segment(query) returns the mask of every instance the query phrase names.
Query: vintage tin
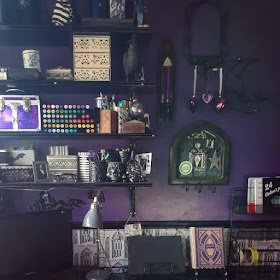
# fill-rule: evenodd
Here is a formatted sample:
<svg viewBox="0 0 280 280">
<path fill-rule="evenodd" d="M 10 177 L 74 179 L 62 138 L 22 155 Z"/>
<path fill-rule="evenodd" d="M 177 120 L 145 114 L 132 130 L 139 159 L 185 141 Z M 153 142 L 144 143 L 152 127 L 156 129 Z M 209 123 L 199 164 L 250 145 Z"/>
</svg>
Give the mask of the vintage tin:
<svg viewBox="0 0 280 280">
<path fill-rule="evenodd" d="M 118 122 L 118 133 L 123 133 L 123 127 L 124 123 L 126 123 L 129 119 L 128 108 L 124 107 L 117 107 L 118 119 L 117 124 Z"/>
<path fill-rule="evenodd" d="M 47 160 L 49 167 L 50 174 L 52 179 L 56 177 L 57 175 L 68 174 L 72 174 L 76 176 L 77 176 L 78 172 L 78 163 L 77 156 L 73 155 L 69 155 L 53 156 L 47 155 Z"/>
<path fill-rule="evenodd" d="M 41 122 L 40 101 L 38 96 L 32 95 L 0 95 L 0 131 L 12 132 L 17 131 L 41 131 Z"/>
<path fill-rule="evenodd" d="M 5 182 L 34 182 L 34 177 L 33 170 L 32 166 L 0 166 L 0 181 Z"/>
<path fill-rule="evenodd" d="M 10 149 L 10 157 L 12 165 L 23 166 L 32 166 L 34 161 L 35 161 L 35 153 L 34 149 L 30 148 L 32 149 Z"/>
</svg>

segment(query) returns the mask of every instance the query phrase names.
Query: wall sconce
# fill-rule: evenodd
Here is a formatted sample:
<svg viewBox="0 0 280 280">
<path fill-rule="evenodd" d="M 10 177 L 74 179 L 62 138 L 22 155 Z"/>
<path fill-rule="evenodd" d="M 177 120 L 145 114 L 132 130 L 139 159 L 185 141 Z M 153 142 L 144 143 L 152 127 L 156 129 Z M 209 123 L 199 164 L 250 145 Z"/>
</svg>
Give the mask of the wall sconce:
<svg viewBox="0 0 280 280">
<path fill-rule="evenodd" d="M 175 104 L 175 51 L 171 41 L 166 40 L 161 43 L 159 54 L 158 63 L 158 122 L 168 122 L 173 121 L 173 115 Z"/>
</svg>

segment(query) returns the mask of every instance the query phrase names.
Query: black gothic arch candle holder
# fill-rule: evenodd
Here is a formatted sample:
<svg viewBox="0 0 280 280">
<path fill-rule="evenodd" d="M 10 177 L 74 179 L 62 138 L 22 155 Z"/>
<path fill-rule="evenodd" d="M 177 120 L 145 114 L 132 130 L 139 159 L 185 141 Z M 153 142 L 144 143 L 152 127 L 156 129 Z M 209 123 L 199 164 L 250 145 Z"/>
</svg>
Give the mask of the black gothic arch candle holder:
<svg viewBox="0 0 280 280">
<path fill-rule="evenodd" d="M 198 1 L 193 1 L 186 7 L 185 16 L 185 21 L 184 42 L 183 51 L 186 58 L 192 65 L 196 65 L 201 66 L 205 74 L 210 70 L 208 69 L 218 68 L 222 66 L 224 58 L 228 52 L 227 36 L 228 22 L 228 13 L 227 8 L 224 1 L 218 0 L 196 0 Z M 201 53 L 200 55 L 194 55 L 194 51 L 196 51 L 192 49 L 192 41 L 193 39 L 192 28 L 194 17 L 197 12 L 201 8 L 206 5 L 212 7 L 217 10 L 219 18 L 219 48 L 218 53 L 208 54 Z"/>
<path fill-rule="evenodd" d="M 229 163 L 230 151 L 230 145 L 229 140 L 222 129 L 206 121 L 196 121 L 180 130 L 175 136 L 170 146 L 169 179 L 169 184 L 174 185 L 209 185 L 213 186 L 218 185 L 224 185 L 228 184 Z"/>
<path fill-rule="evenodd" d="M 158 122 L 172 122 L 173 120 L 175 108 L 175 82 L 176 62 L 176 58 L 174 46 L 170 40 L 164 40 L 161 44 L 159 52 L 158 65 Z"/>
</svg>

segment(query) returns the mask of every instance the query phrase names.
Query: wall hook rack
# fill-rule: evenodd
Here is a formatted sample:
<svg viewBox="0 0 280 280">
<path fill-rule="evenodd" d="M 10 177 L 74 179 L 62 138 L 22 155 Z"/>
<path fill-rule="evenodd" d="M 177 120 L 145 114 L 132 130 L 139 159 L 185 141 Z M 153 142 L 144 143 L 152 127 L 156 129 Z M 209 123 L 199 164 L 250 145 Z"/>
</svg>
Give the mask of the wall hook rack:
<svg viewBox="0 0 280 280">
<path fill-rule="evenodd" d="M 188 191 L 189 191 L 189 186 L 186 180 L 185 186 L 185 190 Z"/>
<path fill-rule="evenodd" d="M 197 192 L 200 193 L 202 192 L 203 186 L 203 184 L 202 186 L 200 181 L 197 187 Z"/>
<path fill-rule="evenodd" d="M 213 178 L 213 182 L 211 188 L 212 193 L 215 193 L 216 192 L 216 188 L 215 181 Z"/>
</svg>

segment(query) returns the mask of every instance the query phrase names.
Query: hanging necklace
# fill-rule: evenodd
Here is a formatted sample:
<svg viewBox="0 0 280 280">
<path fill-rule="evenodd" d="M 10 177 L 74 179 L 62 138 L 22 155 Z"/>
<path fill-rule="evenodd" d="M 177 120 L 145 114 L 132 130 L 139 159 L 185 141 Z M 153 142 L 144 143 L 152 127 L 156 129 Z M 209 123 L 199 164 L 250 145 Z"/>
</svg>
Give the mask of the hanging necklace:
<svg viewBox="0 0 280 280">
<path fill-rule="evenodd" d="M 210 72 L 211 74 L 210 70 L 211 71 L 210 69 L 207 73 L 206 80 L 206 92 L 202 94 L 202 99 L 204 102 L 204 103 L 208 104 L 212 101 L 213 97 L 213 95 L 214 94 L 210 93 Z"/>
</svg>

